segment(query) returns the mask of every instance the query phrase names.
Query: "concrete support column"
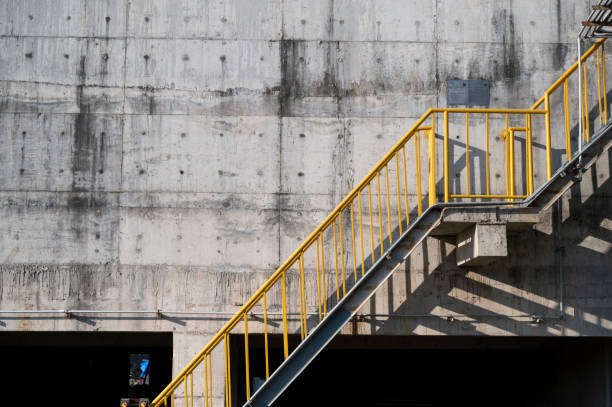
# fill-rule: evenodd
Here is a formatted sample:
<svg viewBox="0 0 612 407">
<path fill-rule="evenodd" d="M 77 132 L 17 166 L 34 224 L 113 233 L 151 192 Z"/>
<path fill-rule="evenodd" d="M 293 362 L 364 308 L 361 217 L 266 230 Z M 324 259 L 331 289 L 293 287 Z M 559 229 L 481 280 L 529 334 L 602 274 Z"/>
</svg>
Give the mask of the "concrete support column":
<svg viewBox="0 0 612 407">
<path fill-rule="evenodd" d="M 506 224 L 477 224 L 457 235 L 457 266 L 463 266 L 484 265 L 507 256 L 507 247 Z"/>
</svg>

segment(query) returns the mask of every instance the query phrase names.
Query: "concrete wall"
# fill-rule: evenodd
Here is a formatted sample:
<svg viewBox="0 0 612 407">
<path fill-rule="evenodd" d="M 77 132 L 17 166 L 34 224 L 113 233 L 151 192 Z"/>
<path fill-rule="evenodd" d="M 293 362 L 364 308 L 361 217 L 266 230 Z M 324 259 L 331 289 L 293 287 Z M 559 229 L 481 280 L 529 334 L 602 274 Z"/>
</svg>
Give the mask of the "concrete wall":
<svg viewBox="0 0 612 407">
<path fill-rule="evenodd" d="M 590 1 L 474 0 L 287 0 L 180 0 L 0 0 L 0 309 L 133 309 L 232 312 L 243 302 L 428 107 L 446 106 L 444 83 L 447 79 L 491 79 L 491 106 L 528 108 L 576 58 L 575 37 L 581 20 L 587 16 Z M 405 274 L 397 274 L 364 313 L 539 314 L 556 317 L 560 295 L 554 233 L 562 233 L 566 317 L 534 325 L 529 318 L 476 316 L 453 322 L 438 318 L 379 318 L 354 323 L 346 332 L 393 334 L 609 335 L 612 324 L 610 157 L 606 157 L 562 203 L 562 228 L 554 227 L 552 211 L 531 231 L 509 240 L 510 257 L 487 269 L 457 270 L 452 245 L 432 238 L 413 256 Z M 227 317 L 83 316 L 0 316 L 0 330 L 149 330 L 174 332 L 176 372 L 205 344 Z"/>
</svg>

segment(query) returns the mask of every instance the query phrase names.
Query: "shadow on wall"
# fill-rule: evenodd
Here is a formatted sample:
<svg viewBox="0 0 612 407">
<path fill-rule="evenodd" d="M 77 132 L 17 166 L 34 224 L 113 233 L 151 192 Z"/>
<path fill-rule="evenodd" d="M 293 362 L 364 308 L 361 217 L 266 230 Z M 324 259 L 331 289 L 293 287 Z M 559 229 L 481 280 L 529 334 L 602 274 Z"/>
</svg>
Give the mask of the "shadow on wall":
<svg viewBox="0 0 612 407">
<path fill-rule="evenodd" d="M 550 219 L 551 233 L 533 229 L 508 238 L 508 257 L 484 267 L 469 269 L 456 266 L 455 251 L 443 241 L 438 241 L 441 260 L 439 265 L 430 270 L 427 241 L 423 245 L 423 270 L 412 270 L 408 260 L 405 266 L 406 274 L 405 287 L 397 290 L 392 279 L 387 280 L 388 305 L 394 304 L 394 296 L 399 290 L 406 293 L 407 299 L 391 311 L 399 317 L 379 319 L 370 315 L 366 320 L 372 334 L 426 333 L 455 335 L 478 334 L 483 324 L 487 325 L 482 333 L 506 335 L 600 335 L 609 333 L 612 328 L 612 304 L 609 304 L 612 268 L 612 215 L 610 211 L 610 199 L 612 195 L 612 177 L 603 182 L 596 165 L 584 174 L 582 184 L 591 182 L 594 193 L 582 202 L 580 183 L 572 186 L 568 209 L 564 208 L 562 198 L 549 214 L 542 214 Z M 434 313 L 444 315 L 470 315 L 474 317 L 451 320 L 437 317 L 423 317 Z M 541 321 L 510 319 L 506 315 L 541 316 Z M 410 276 L 415 273 L 422 273 L 423 282 L 416 287 L 412 286 Z M 612 150 L 608 150 L 609 170 L 612 174 Z M 561 298 L 564 302 L 564 314 L 560 314 L 558 307 Z M 376 311 L 374 297 L 370 302 L 373 315 Z M 430 248 L 434 239 L 429 237 Z M 401 315 L 414 316 L 401 319 Z M 545 221 L 544 229 L 550 224 Z"/>
</svg>

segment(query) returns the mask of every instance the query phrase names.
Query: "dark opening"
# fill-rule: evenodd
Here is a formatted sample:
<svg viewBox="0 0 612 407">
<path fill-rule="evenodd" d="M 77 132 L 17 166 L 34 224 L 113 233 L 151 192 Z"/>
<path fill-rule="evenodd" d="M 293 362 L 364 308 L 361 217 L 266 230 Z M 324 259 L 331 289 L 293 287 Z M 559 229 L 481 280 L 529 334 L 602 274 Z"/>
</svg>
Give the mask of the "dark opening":
<svg viewBox="0 0 612 407">
<path fill-rule="evenodd" d="M 274 406 L 319 405 L 341 405 L 391 407 L 486 406 L 606 406 L 610 396 L 611 380 L 610 338 L 442 337 L 362 337 L 337 337 L 277 400 Z M 243 336 L 232 337 L 232 352 L 237 356 L 232 360 L 234 397 L 238 397 L 236 405 L 243 405 L 245 398 L 244 355 Z M 265 376 L 265 363 L 262 337 L 249 337 L 251 389 Z M 282 359 L 282 345 L 276 336 L 270 343 L 270 359 L 275 368 Z"/>
<path fill-rule="evenodd" d="M 2 386 L 5 390 L 3 395 L 10 405 L 118 406 L 121 398 L 147 398 L 151 400 L 171 381 L 172 355 L 172 333 L 161 333 L 89 332 L 85 333 L 67 332 L 2 332 L 0 336 L 0 358 L 3 372 Z"/>
</svg>

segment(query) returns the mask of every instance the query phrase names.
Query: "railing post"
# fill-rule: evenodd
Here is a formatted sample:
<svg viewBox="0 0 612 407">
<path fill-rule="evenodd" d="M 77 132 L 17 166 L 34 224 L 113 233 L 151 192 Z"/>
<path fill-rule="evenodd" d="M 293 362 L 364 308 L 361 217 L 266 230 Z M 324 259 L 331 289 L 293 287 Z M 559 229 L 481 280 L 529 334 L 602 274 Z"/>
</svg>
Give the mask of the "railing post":
<svg viewBox="0 0 612 407">
<path fill-rule="evenodd" d="M 506 195 L 509 196 L 511 195 L 510 188 L 510 176 L 511 178 L 510 171 L 510 131 L 509 120 L 509 116 L 506 112 L 505 117 L 505 128 L 502 132 L 502 136 L 505 141 L 505 156 L 506 178 Z"/>
<path fill-rule="evenodd" d="M 435 169 L 435 139 L 434 135 L 433 130 L 428 130 L 429 154 L 429 206 L 433 206 L 436 202 L 436 198 Z"/>
<path fill-rule="evenodd" d="M 533 192 L 533 159 L 532 144 L 531 121 L 531 115 L 527 113 L 526 118 L 526 154 L 527 178 L 526 182 L 527 186 L 527 195 L 531 195 Z"/>
<path fill-rule="evenodd" d="M 283 342 L 284 358 L 286 359 L 288 356 L 288 337 L 287 314 L 287 309 L 286 286 L 286 272 L 283 270 L 281 280 L 282 278 L 282 286 L 281 290 L 282 300 L 283 334 Z"/>
<path fill-rule="evenodd" d="M 581 164 L 582 156 L 581 158 L 582 148 L 582 143 L 584 127 L 583 110 L 583 105 L 582 82 L 582 69 L 581 62 L 582 58 L 581 51 L 581 42 L 580 38 L 577 39 L 578 55 L 578 85 L 579 101 L 578 105 L 579 111 L 579 126 L 578 149 L 579 161 Z"/>
<path fill-rule="evenodd" d="M 448 115 L 448 111 L 445 110 L 444 113 L 444 170 L 444 196 L 445 202 L 449 202 L 450 195 L 449 190 L 449 130 Z"/>
<path fill-rule="evenodd" d="M 566 79 L 563 85 L 564 109 L 564 119 L 566 138 L 566 151 L 567 159 L 570 160 L 572 155 L 571 152 L 570 126 L 569 107 L 569 91 L 568 80 Z"/>
<path fill-rule="evenodd" d="M 545 94 L 545 111 L 546 109 L 545 118 L 546 144 L 546 153 L 547 179 L 550 179 L 552 176 L 551 150 L 551 141 L 550 118 L 550 103 L 549 94 L 547 91 Z"/>
<path fill-rule="evenodd" d="M 248 315 L 246 312 L 244 315 L 244 338 L 245 360 L 245 370 L 246 392 L 246 399 L 248 400 L 251 394 L 250 389 L 250 374 L 249 355 L 248 332 Z M 192 407 L 193 407 L 193 399 L 192 401 Z M 193 389 L 192 391 L 192 397 L 193 395 Z"/>
<path fill-rule="evenodd" d="M 421 181 L 421 174 L 420 167 L 421 169 L 420 158 L 420 141 L 421 133 L 417 130 L 414 137 L 415 141 L 415 151 L 416 177 L 417 201 L 417 208 L 419 217 L 422 213 L 422 204 Z"/>
<path fill-rule="evenodd" d="M 490 196 L 490 175 L 489 152 L 489 117 L 488 113 L 485 113 L 485 124 L 486 144 L 485 155 L 486 177 L 486 194 Z"/>
<path fill-rule="evenodd" d="M 604 121 L 606 125 L 608 122 L 608 115 L 607 94 L 606 76 L 605 57 L 605 43 L 601 43 L 602 53 L 602 68 L 603 84 L 604 106 Z"/>
<path fill-rule="evenodd" d="M 515 196 L 515 159 L 514 148 L 514 130 L 509 129 L 507 135 L 509 147 L 509 184 L 510 188 L 509 193 L 510 196 Z M 510 199 L 512 201 L 514 200 Z"/>
<path fill-rule="evenodd" d="M 469 150 L 469 113 L 465 112 L 465 118 L 466 140 L 466 189 L 466 194 L 470 196 L 470 173 Z"/>
<path fill-rule="evenodd" d="M 586 136 L 586 142 L 590 142 L 590 116 L 589 112 L 588 93 L 588 88 L 587 65 L 587 59 L 583 65 L 584 79 L 584 105 L 585 111 L 584 109 Z"/>
</svg>

